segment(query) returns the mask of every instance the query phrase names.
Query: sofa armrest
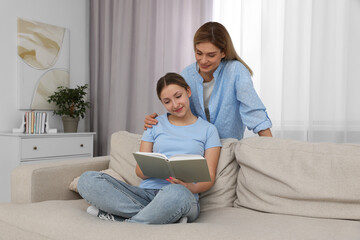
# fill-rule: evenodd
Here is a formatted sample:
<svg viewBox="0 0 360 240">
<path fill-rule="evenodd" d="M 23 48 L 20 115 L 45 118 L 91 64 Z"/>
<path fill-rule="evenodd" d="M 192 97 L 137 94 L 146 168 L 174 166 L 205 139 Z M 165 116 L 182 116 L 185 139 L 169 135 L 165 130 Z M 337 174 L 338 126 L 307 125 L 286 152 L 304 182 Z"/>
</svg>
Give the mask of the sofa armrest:
<svg viewBox="0 0 360 240">
<path fill-rule="evenodd" d="M 35 164 L 21 165 L 14 169 L 11 174 L 11 201 L 14 203 L 30 203 L 51 200 L 63 200 L 78 199 L 81 197 L 78 194 L 69 190 L 69 186 L 73 179 L 79 176 L 86 171 L 100 171 L 108 168 L 110 159 L 109 155 L 101 157 L 96 157 L 92 158 L 68 160 Z"/>
</svg>

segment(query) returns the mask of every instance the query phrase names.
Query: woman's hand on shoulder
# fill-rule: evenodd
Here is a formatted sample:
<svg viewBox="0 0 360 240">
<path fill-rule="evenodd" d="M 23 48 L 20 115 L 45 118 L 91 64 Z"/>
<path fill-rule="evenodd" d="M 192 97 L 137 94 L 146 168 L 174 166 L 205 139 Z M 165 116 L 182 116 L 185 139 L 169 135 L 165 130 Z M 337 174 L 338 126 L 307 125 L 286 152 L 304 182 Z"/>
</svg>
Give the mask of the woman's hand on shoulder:
<svg viewBox="0 0 360 240">
<path fill-rule="evenodd" d="M 152 126 L 157 124 L 158 122 L 155 118 L 159 115 L 156 113 L 152 113 L 154 114 L 146 115 L 146 116 L 144 120 L 144 130 L 146 130 L 148 128 L 152 128 Z"/>
</svg>

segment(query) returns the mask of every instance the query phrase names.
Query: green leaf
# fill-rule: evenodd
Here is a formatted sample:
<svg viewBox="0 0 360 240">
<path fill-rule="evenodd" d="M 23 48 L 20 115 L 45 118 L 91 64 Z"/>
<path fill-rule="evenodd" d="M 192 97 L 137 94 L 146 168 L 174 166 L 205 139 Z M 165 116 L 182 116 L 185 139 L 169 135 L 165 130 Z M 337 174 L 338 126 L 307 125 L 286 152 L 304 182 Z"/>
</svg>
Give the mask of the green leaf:
<svg viewBox="0 0 360 240">
<path fill-rule="evenodd" d="M 81 86 L 77 86 L 76 88 L 72 89 L 62 86 L 58 87 L 56 92 L 47 98 L 49 103 L 54 102 L 57 107 L 57 109 L 53 111 L 54 114 L 62 116 L 66 115 L 74 118 L 79 117 L 84 118 L 87 108 L 91 108 L 90 102 L 86 102 L 85 99 L 86 94 L 87 94 L 85 90 L 88 88 L 88 84 Z"/>
</svg>

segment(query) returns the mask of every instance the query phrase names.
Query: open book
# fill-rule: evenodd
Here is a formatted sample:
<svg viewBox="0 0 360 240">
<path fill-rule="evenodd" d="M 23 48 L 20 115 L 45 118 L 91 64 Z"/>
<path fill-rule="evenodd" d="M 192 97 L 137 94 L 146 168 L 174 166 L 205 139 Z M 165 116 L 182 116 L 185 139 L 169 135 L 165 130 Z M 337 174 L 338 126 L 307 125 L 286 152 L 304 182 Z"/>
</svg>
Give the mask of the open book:
<svg viewBox="0 0 360 240">
<path fill-rule="evenodd" d="M 206 159 L 200 155 L 174 155 L 168 159 L 165 155 L 159 153 L 141 152 L 135 152 L 133 154 L 140 168 L 145 176 L 158 178 L 165 179 L 169 178 L 170 176 L 178 179 L 184 182 L 207 182 L 211 181 L 210 175 Z"/>
</svg>

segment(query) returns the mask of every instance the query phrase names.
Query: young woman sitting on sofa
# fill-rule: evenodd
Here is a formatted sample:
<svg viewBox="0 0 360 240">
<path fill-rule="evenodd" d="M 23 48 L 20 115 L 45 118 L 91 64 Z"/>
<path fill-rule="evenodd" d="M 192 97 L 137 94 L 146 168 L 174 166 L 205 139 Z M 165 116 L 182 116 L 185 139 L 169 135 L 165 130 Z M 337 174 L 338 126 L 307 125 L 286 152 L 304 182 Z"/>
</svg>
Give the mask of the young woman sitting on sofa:
<svg viewBox="0 0 360 240">
<path fill-rule="evenodd" d="M 138 165 L 135 170 L 138 177 L 143 179 L 139 186 L 132 186 L 103 173 L 91 171 L 82 174 L 78 183 L 78 190 L 81 196 L 91 204 L 87 212 L 102 219 L 118 221 L 134 222 L 152 224 L 164 224 L 178 222 L 193 222 L 198 218 L 200 211 L 199 198 L 198 193 L 204 192 L 213 186 L 219 157 L 221 144 L 216 127 L 200 117 L 196 117 L 190 110 L 190 102 L 191 90 L 189 86 L 179 74 L 173 73 L 168 73 L 157 81 L 157 95 L 168 113 L 157 117 L 158 124 L 146 130 L 143 135 L 139 151 L 146 152 L 155 152 L 164 154 L 169 157 L 175 154 L 199 154 L 206 158 L 212 182 L 187 183 L 171 177 L 167 179 L 149 178 L 143 174 Z"/>
</svg>

